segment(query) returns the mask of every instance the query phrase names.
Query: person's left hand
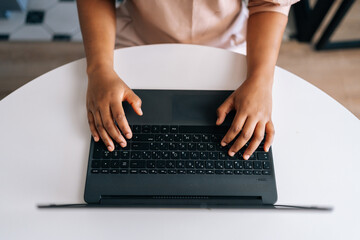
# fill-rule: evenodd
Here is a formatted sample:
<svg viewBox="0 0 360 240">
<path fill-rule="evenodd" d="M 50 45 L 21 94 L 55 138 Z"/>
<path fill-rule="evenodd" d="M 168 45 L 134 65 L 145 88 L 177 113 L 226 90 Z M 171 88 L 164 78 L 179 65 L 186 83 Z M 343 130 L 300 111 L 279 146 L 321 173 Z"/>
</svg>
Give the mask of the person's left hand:
<svg viewBox="0 0 360 240">
<path fill-rule="evenodd" d="M 221 141 L 221 145 L 224 146 L 235 140 L 228 152 L 229 156 L 234 156 L 251 138 L 251 141 L 243 154 L 243 157 L 246 161 L 250 157 L 257 148 L 263 139 L 266 132 L 266 137 L 264 146 L 264 150 L 267 152 L 271 145 L 275 134 L 273 124 L 271 119 L 272 105 L 272 86 L 268 83 L 273 81 L 264 81 L 264 79 L 254 78 L 248 78 L 240 87 L 231 94 L 217 110 L 217 119 L 216 124 L 221 125 L 224 121 L 227 114 L 233 109 L 237 112 L 236 113 L 230 128 Z"/>
</svg>

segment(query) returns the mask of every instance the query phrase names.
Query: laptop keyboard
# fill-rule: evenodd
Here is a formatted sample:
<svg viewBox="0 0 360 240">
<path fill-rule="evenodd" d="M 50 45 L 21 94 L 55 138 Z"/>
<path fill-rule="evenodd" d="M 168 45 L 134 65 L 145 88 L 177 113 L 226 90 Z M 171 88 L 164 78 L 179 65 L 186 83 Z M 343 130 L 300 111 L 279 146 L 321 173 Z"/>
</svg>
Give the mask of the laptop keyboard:
<svg viewBox="0 0 360 240">
<path fill-rule="evenodd" d="M 271 155 L 263 150 L 263 142 L 248 160 L 243 160 L 242 154 L 248 145 L 247 143 L 233 158 L 228 155 L 229 146 L 221 147 L 220 142 L 227 131 L 229 127 L 219 126 L 189 126 L 155 125 L 130 125 L 133 135 L 132 139 L 127 141 L 127 146 L 123 149 L 116 143 L 114 152 L 109 152 L 102 141 L 94 142 L 91 163 L 91 174 L 213 174 L 236 175 L 271 175 Z"/>
</svg>

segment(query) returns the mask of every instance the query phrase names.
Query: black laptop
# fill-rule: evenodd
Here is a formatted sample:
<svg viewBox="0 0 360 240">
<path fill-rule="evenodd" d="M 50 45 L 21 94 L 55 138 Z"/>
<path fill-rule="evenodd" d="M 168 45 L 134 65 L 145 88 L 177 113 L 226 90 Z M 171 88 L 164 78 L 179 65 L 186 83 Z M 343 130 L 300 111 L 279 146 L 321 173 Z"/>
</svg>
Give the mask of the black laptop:
<svg viewBox="0 0 360 240">
<path fill-rule="evenodd" d="M 229 114 L 222 126 L 216 126 L 216 110 L 233 91 L 185 90 L 133 90 L 142 100 L 143 116 L 137 116 L 128 104 L 124 103 L 125 113 L 133 133 L 132 139 L 128 141 L 127 147 L 122 148 L 116 143 L 114 152 L 109 152 L 101 141 L 97 142 L 91 141 L 84 199 L 89 204 L 131 207 L 232 207 L 273 205 L 276 201 L 277 197 L 274 168 L 271 147 L 268 153 L 263 151 L 263 142 L 248 161 L 242 158 L 246 146 L 233 157 L 228 156 L 228 147 L 222 147 L 219 143 L 227 131 L 232 121 L 234 114 Z"/>
</svg>

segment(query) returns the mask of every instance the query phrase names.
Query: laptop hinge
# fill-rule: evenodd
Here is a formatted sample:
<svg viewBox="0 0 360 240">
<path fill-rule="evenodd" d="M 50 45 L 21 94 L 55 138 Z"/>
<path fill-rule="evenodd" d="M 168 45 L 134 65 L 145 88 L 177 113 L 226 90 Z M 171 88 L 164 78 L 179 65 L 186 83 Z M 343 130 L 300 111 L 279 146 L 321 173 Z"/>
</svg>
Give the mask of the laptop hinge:
<svg viewBox="0 0 360 240">
<path fill-rule="evenodd" d="M 262 205 L 262 196 L 192 196 L 170 195 L 148 195 L 144 196 L 136 195 L 132 196 L 102 195 L 100 200 L 100 204 L 111 205 L 138 206 L 149 206 L 168 207 L 175 206 L 204 207 L 217 206 L 221 207 L 228 206 L 255 205 Z"/>
</svg>

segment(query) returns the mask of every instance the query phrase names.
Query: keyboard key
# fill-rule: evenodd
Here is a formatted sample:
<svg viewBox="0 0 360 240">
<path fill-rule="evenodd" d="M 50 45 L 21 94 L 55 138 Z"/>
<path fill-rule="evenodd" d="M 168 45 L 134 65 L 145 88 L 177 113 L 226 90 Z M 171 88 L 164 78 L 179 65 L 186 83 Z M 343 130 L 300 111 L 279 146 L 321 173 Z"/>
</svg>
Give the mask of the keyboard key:
<svg viewBox="0 0 360 240">
<path fill-rule="evenodd" d="M 207 146 L 207 150 L 210 151 L 215 151 L 216 147 L 215 149 L 215 144 L 213 143 L 208 143 Z"/>
<path fill-rule="evenodd" d="M 152 160 L 148 160 L 150 161 L 147 161 L 147 166 L 146 164 L 147 168 L 155 168 L 156 164 L 156 161 Z"/>
<path fill-rule="evenodd" d="M 215 168 L 218 169 L 223 169 L 224 167 L 224 161 L 215 161 Z"/>
<path fill-rule="evenodd" d="M 119 173 L 122 174 L 128 174 L 128 170 L 126 169 L 120 169 Z"/>
<path fill-rule="evenodd" d="M 262 162 L 256 161 L 253 163 L 254 169 L 262 169 Z"/>
<path fill-rule="evenodd" d="M 253 162 L 247 161 L 245 161 L 244 164 L 244 168 L 247 169 L 253 169 Z"/>
<path fill-rule="evenodd" d="M 186 161 L 185 164 L 186 168 L 194 168 L 195 166 L 194 165 L 194 161 Z"/>
<path fill-rule="evenodd" d="M 196 174 L 205 174 L 205 170 L 196 170 Z"/>
<path fill-rule="evenodd" d="M 248 160 L 256 160 L 256 154 L 255 153 L 251 155 Z"/>
<path fill-rule="evenodd" d="M 103 150 L 94 148 L 93 153 L 93 159 L 101 159 L 102 157 L 102 151 Z"/>
<path fill-rule="evenodd" d="M 225 170 L 225 174 L 228 175 L 232 175 L 233 173 L 233 171 L 231 170 Z"/>
<path fill-rule="evenodd" d="M 270 169 L 270 162 L 266 161 L 264 161 L 263 164 L 263 168 L 266 169 Z"/>
<path fill-rule="evenodd" d="M 150 147 L 149 143 L 141 142 L 132 142 L 131 145 L 131 149 L 134 150 L 149 150 L 150 148 Z"/>
<path fill-rule="evenodd" d="M 203 161 L 195 161 L 195 168 L 197 169 L 201 169 L 205 167 L 205 162 Z"/>
<path fill-rule="evenodd" d="M 195 170 L 187 170 L 187 172 L 186 170 L 187 174 L 195 174 L 196 173 Z"/>
<path fill-rule="evenodd" d="M 157 170 L 154 169 L 150 169 L 152 170 L 149 170 L 149 174 L 157 174 Z"/>
<path fill-rule="evenodd" d="M 205 151 L 207 146 L 205 143 L 198 143 L 197 146 L 197 150 L 201 151 Z"/>
<path fill-rule="evenodd" d="M 166 161 L 162 160 L 158 160 L 157 162 L 156 160 L 156 167 L 159 168 L 165 168 L 166 164 Z"/>
<path fill-rule="evenodd" d="M 207 168 L 205 169 L 213 169 L 215 165 L 214 162 L 215 161 L 206 161 L 205 167 Z"/>
<path fill-rule="evenodd" d="M 269 160 L 268 153 L 264 152 L 258 152 L 257 155 L 257 159 L 262 160 Z"/>
<path fill-rule="evenodd" d="M 167 174 L 167 170 L 161 169 L 162 170 L 158 170 L 158 174 Z"/>
<path fill-rule="evenodd" d="M 184 170 L 177 170 L 177 173 L 180 174 L 185 174 L 187 172 Z"/>
<path fill-rule="evenodd" d="M 261 170 L 254 170 L 253 173 L 253 175 L 261 175 L 262 174 Z"/>
<path fill-rule="evenodd" d="M 173 160 L 169 161 L 166 161 L 166 168 L 175 168 L 175 161 L 171 161 Z"/>
<path fill-rule="evenodd" d="M 210 142 L 210 135 L 208 134 L 202 134 L 202 142 Z"/>
<path fill-rule="evenodd" d="M 113 168 L 119 168 L 120 166 L 120 161 L 118 160 L 114 160 L 110 161 L 110 167 Z"/>
<path fill-rule="evenodd" d="M 205 173 L 208 174 L 214 174 L 215 173 L 214 170 L 206 170 Z"/>
<path fill-rule="evenodd" d="M 161 133 L 169 133 L 169 126 L 167 125 L 162 125 L 160 129 Z"/>
<path fill-rule="evenodd" d="M 262 173 L 264 175 L 271 175 L 271 171 L 267 170 L 263 170 Z"/>
<path fill-rule="evenodd" d="M 158 125 L 155 125 L 151 126 L 151 132 L 154 133 L 159 133 L 160 131 L 160 126 Z"/>
<path fill-rule="evenodd" d="M 141 159 L 141 152 L 131 152 L 131 159 Z"/>
<path fill-rule="evenodd" d="M 234 162 L 232 161 L 225 161 L 225 169 L 233 169 L 234 167 Z"/>
<path fill-rule="evenodd" d="M 224 174 L 224 170 L 215 170 L 215 174 Z"/>
<path fill-rule="evenodd" d="M 146 169 L 141 169 L 140 172 L 140 174 L 148 174 L 148 170 Z"/>
<path fill-rule="evenodd" d="M 170 152 L 161 152 L 161 159 L 170 159 Z"/>
<path fill-rule="evenodd" d="M 142 128 L 142 133 L 150 133 L 151 131 L 151 127 L 148 125 L 143 125 Z"/>
<path fill-rule="evenodd" d="M 178 126 L 170 126 L 170 133 L 178 133 Z"/>
<path fill-rule="evenodd" d="M 175 151 L 171 152 L 171 159 L 179 159 L 180 157 L 180 153 L 178 152 L 173 152 Z"/>
<path fill-rule="evenodd" d="M 176 170 L 168 170 L 168 174 L 176 174 Z"/>
<path fill-rule="evenodd" d="M 100 173 L 100 170 L 98 169 L 91 169 L 91 173 L 96 174 Z"/>
<path fill-rule="evenodd" d="M 181 168 L 185 168 L 185 161 L 176 161 L 176 168 L 181 169 Z"/>
<path fill-rule="evenodd" d="M 129 161 L 127 160 L 121 160 L 120 163 L 120 168 L 128 168 L 129 166 Z"/>
<path fill-rule="evenodd" d="M 130 174 L 138 174 L 138 170 L 136 169 L 131 169 L 130 172 Z"/>
<path fill-rule="evenodd" d="M 134 135 L 131 140 L 137 142 L 151 142 L 155 140 L 155 135 L 153 134 L 134 134 Z"/>
<path fill-rule="evenodd" d="M 169 143 L 169 149 L 172 150 L 178 150 L 179 148 L 178 143 Z"/>
<path fill-rule="evenodd" d="M 143 151 L 142 153 L 141 151 L 141 159 L 149 160 L 153 157 L 152 156 L 151 152 L 147 151 Z"/>
<path fill-rule="evenodd" d="M 227 160 L 228 159 L 228 155 L 227 152 L 220 152 L 219 155 L 219 159 L 222 160 Z"/>
<path fill-rule="evenodd" d="M 169 143 L 166 143 L 163 142 L 159 143 L 159 146 L 160 150 L 168 150 L 169 148 Z"/>
<path fill-rule="evenodd" d="M 234 168 L 237 169 L 243 169 L 243 161 L 235 161 L 234 164 Z"/>
<path fill-rule="evenodd" d="M 123 151 L 121 152 L 120 153 L 120 159 L 129 159 L 130 157 L 130 152 L 128 151 Z"/>
<path fill-rule="evenodd" d="M 234 170 L 234 174 L 238 175 L 242 175 L 242 171 L 240 170 Z"/>
<path fill-rule="evenodd" d="M 102 160 L 101 163 L 101 167 L 104 168 L 109 168 L 110 166 L 110 161 L 108 160 Z"/>
<path fill-rule="evenodd" d="M 190 142 L 192 138 L 191 139 L 191 135 L 188 134 L 184 134 L 183 137 L 183 141 L 186 142 Z"/>
<path fill-rule="evenodd" d="M 201 135 L 197 134 L 195 134 L 194 136 L 193 134 L 192 141 L 195 142 L 200 142 L 201 140 Z"/>
<path fill-rule="evenodd" d="M 133 125 L 132 130 L 133 133 L 140 133 L 141 131 L 141 126 L 139 125 Z"/>
<path fill-rule="evenodd" d="M 117 169 L 111 169 L 110 172 L 112 174 L 118 174 L 119 172 L 119 170 Z"/>
<path fill-rule="evenodd" d="M 200 159 L 205 160 L 207 160 L 209 156 L 208 152 L 200 152 Z"/>
<path fill-rule="evenodd" d="M 101 173 L 104 174 L 108 174 L 109 172 L 109 170 L 107 169 L 101 169 Z"/>
<path fill-rule="evenodd" d="M 194 143 L 189 143 L 188 146 L 188 150 L 196 150 L 196 144 Z"/>
<path fill-rule="evenodd" d="M 133 168 L 145 168 L 146 164 L 146 161 L 140 160 L 133 160 L 135 161 L 130 161 L 130 167 Z"/>
<path fill-rule="evenodd" d="M 217 152 L 210 152 L 209 155 L 209 159 L 216 160 L 220 159 L 219 158 L 219 153 Z"/>
<path fill-rule="evenodd" d="M 199 152 L 191 152 L 190 155 L 190 159 L 199 159 L 200 155 Z"/>
<path fill-rule="evenodd" d="M 94 168 L 100 168 L 100 164 L 101 165 L 99 160 L 92 160 L 91 167 Z"/>
<path fill-rule="evenodd" d="M 189 159 L 190 154 L 188 153 L 190 152 L 181 152 L 180 154 L 180 158 L 183 159 Z"/>
<path fill-rule="evenodd" d="M 244 170 L 243 173 L 243 174 L 248 175 L 252 175 L 252 171 L 248 170 Z"/>
<path fill-rule="evenodd" d="M 179 145 L 179 150 L 187 150 L 187 143 L 179 143 L 179 144 L 178 147 Z"/>
<path fill-rule="evenodd" d="M 153 151 L 152 154 L 152 159 L 159 160 L 157 159 L 161 159 L 161 152 L 157 152 Z"/>
</svg>

